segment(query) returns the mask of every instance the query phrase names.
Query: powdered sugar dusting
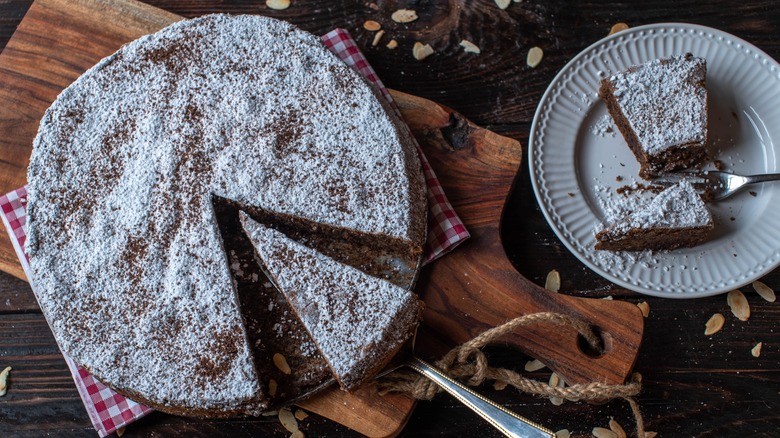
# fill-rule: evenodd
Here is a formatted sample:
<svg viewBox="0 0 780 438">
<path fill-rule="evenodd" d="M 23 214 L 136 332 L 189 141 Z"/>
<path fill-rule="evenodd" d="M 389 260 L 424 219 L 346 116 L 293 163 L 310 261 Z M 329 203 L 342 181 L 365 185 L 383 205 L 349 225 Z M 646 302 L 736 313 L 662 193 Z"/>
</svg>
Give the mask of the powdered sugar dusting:
<svg viewBox="0 0 780 438">
<path fill-rule="evenodd" d="M 634 201 L 626 201 L 625 205 L 618 204 L 609 208 L 610 215 L 617 216 L 628 210 L 630 213 L 612 224 L 609 229 L 615 233 L 624 233 L 631 229 L 640 228 L 683 228 L 707 226 L 712 225 L 712 216 L 701 198 L 687 180 L 682 180 L 681 182 L 666 189 L 650 199 L 639 196 L 629 197 Z M 630 211 L 626 208 L 630 204 Z"/>
<path fill-rule="evenodd" d="M 287 238 L 284 234 L 255 222 L 242 213 L 242 223 L 266 269 L 298 314 L 342 386 L 348 388 L 358 385 L 385 363 L 412 333 L 422 309 L 420 304 L 412 293 L 387 281 L 370 276 L 352 267 L 340 263 L 314 250 Z"/>
<path fill-rule="evenodd" d="M 654 60 L 614 75 L 609 78 L 621 110 L 639 139 L 640 144 L 653 156 L 671 147 L 694 143 L 703 143 L 706 139 L 707 94 L 704 84 L 706 72 L 705 60 L 687 55 Z"/>
<path fill-rule="evenodd" d="M 103 381 L 116 388 L 127 390 L 159 408 L 218 410 L 257 413 L 265 404 L 249 349 L 211 201 L 213 195 L 320 223 L 341 226 L 422 245 L 424 226 L 425 193 L 419 162 L 407 133 L 397 129 L 398 120 L 367 83 L 322 46 L 318 38 L 281 21 L 260 17 L 215 15 L 177 23 L 156 34 L 139 39 L 97 64 L 63 92 L 43 117 L 29 166 L 28 253 L 42 308 L 62 348 Z"/>
<path fill-rule="evenodd" d="M 596 122 L 591 128 L 591 133 L 596 136 L 603 137 L 615 137 L 617 129 L 610 115 L 606 114 L 599 118 Z"/>
</svg>

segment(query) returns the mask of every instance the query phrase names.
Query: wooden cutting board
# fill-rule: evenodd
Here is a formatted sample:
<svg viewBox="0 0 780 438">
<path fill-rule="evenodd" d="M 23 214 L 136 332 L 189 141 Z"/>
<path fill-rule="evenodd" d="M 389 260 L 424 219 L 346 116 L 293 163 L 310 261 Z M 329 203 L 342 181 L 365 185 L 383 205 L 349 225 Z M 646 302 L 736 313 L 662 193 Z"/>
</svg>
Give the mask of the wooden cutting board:
<svg viewBox="0 0 780 438">
<path fill-rule="evenodd" d="M 471 124 L 456 112 L 425 99 L 393 91 L 405 117 L 422 146 L 451 201 L 473 236 L 454 252 L 424 269 L 416 290 L 427 304 L 418 346 L 441 345 L 441 338 L 452 344 L 464 342 L 480 332 L 520 315 L 543 311 L 563 312 L 583 319 L 599 329 L 606 349 L 597 356 L 583 352 L 575 330 L 545 324 L 520 329 L 501 339 L 503 345 L 515 347 L 539 359 L 572 383 L 595 381 L 621 384 L 632 369 L 642 339 L 643 319 L 637 307 L 631 303 L 575 298 L 546 291 L 518 274 L 505 255 L 498 232 L 503 205 L 515 181 L 522 155 L 520 143 Z M 5 193 L 24 184 L 31 146 L 40 118 L 59 92 L 100 59 L 114 52 L 123 44 L 181 19 L 176 15 L 130 0 L 103 2 L 95 0 L 36 0 L 0 56 L 0 154 L 0 192 Z M 304 407 L 369 436 L 391 436 L 401 430 L 414 406 L 414 400 L 402 395 L 379 397 L 370 386 L 350 395 L 334 389 L 300 404 Z M 25 278 L 10 242 L 3 238 L 0 242 L 0 269 L 21 278 Z"/>
</svg>

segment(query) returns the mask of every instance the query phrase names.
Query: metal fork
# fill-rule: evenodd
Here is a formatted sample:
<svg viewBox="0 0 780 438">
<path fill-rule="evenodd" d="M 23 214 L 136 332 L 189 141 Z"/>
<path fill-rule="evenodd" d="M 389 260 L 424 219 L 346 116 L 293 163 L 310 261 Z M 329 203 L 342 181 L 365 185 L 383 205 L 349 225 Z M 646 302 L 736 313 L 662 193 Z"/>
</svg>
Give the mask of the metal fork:
<svg viewBox="0 0 780 438">
<path fill-rule="evenodd" d="M 729 173 L 722 171 L 703 171 L 699 172 L 683 171 L 664 174 L 652 179 L 650 183 L 664 187 L 668 187 L 673 185 L 684 179 L 688 180 L 705 201 L 719 201 L 725 199 L 742 190 L 747 186 L 751 184 L 780 180 L 780 173 L 742 176 Z"/>
<path fill-rule="evenodd" d="M 507 409 L 484 397 L 446 375 L 436 368 L 416 356 L 412 355 L 402 363 L 396 365 L 380 374 L 381 376 L 401 367 L 409 367 L 436 383 L 444 390 L 476 413 L 506 436 L 516 438 L 555 438 L 555 433 Z"/>
</svg>

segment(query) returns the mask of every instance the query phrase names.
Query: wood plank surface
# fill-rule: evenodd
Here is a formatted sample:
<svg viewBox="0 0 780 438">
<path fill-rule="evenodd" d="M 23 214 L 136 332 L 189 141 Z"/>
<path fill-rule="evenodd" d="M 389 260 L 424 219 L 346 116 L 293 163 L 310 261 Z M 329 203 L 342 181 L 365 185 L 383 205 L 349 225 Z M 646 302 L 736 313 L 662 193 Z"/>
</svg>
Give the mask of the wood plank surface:
<svg viewBox="0 0 780 438">
<path fill-rule="evenodd" d="M 505 12 L 479 13 L 495 7 L 492 1 L 456 2 L 378 2 L 379 10 L 372 9 L 367 2 L 295 1 L 288 11 L 270 11 L 259 1 L 220 3 L 164 0 L 151 3 L 186 17 L 219 11 L 257 13 L 285 18 L 318 34 L 337 25 L 351 30 L 388 86 L 447 104 L 475 122 L 526 144 L 535 105 L 556 72 L 578 52 L 607 33 L 612 24 L 622 20 L 633 26 L 664 21 L 685 21 L 717 27 L 752 42 L 777 59 L 780 54 L 780 13 L 770 1 L 719 1 L 598 2 L 530 1 L 512 4 Z M 731 317 L 723 296 L 684 301 L 651 298 L 613 289 L 612 285 L 591 272 L 567 251 L 548 227 L 531 192 L 527 165 L 522 165 L 515 188 L 504 211 L 501 231 L 506 252 L 521 274 L 540 285 L 551 268 L 561 271 L 564 295 L 616 298 L 633 303 L 647 300 L 651 309 L 636 369 L 644 375 L 644 392 L 639 398 L 650 430 L 658 430 L 661 436 L 776 436 L 780 419 L 780 365 L 777 304 L 765 302 L 745 287 L 754 314 L 747 323 Z M 14 365 L 8 395 L 0 400 L 0 436 L 95 436 L 48 331 L 25 284 L 10 280 L 0 282 L 0 366 Z M 559 407 L 510 389 L 495 391 L 488 384 L 479 390 L 501 403 L 554 429 L 569 428 L 578 436 L 589 436 L 593 426 L 605 426 L 612 416 L 628 430 L 632 421 L 626 405 L 618 401 L 598 406 L 568 402 Z M 230 420 L 196 420 L 156 414 L 128 428 L 126 436 L 289 436 L 274 418 Z M 402 436 L 499 436 L 492 428 L 447 396 L 439 396 L 432 402 L 420 402 Z M 359 27 L 365 18 L 379 19 L 403 45 L 394 51 L 370 46 L 371 35 Z M 358 436 L 354 432 L 314 414 L 301 423 L 308 436 Z M 1 1 L 0 38 L 11 34 L 30 1 Z M 418 25 L 392 26 L 387 17 L 393 8 L 410 5 L 421 12 Z M 528 356 L 496 346 L 488 351 L 492 362 L 521 369 Z M 432 42 L 440 51 L 422 63 L 411 58 L 409 43 L 417 38 Z M 723 330 L 710 338 L 703 335 L 704 323 L 713 312 L 722 312 L 728 320 Z M 525 67 L 525 51 L 534 44 L 544 48 L 545 58 L 537 69 Z M 462 54 L 454 41 L 460 34 L 484 48 L 480 56 Z M 763 280 L 780 291 L 780 274 L 775 270 Z M 761 340 L 765 345 L 760 358 L 753 358 L 748 350 Z M 435 23 L 452 23 L 456 14 L 458 31 Z M 544 370 L 531 374 L 544 381 L 550 373 Z"/>
<path fill-rule="evenodd" d="M 394 95 L 406 120 L 413 120 L 412 126 L 450 198 L 473 237 L 462 248 L 425 270 L 424 279 L 416 291 L 426 302 L 425 325 L 445 335 L 449 343 L 462 343 L 484 331 L 516 316 L 541 312 L 569 313 L 599 328 L 605 340 L 605 350 L 597 357 L 591 357 L 580 349 L 578 335 L 574 329 L 545 324 L 519 328 L 502 339 L 503 343 L 520 349 L 543 361 L 569 383 L 605 382 L 621 384 L 631 372 L 641 340 L 643 321 L 638 308 L 628 303 L 574 298 L 544 290 L 523 278 L 511 265 L 502 250 L 499 233 L 500 213 L 522 159 L 522 148 L 518 142 L 492 133 L 468 122 L 461 116 L 428 100 L 398 92 Z M 93 1 L 36 0 L 33 4 L 0 58 L 0 73 L 7 83 L 0 95 L 4 113 L 0 120 L 18 127 L 25 125 L 0 151 L 7 154 L 5 163 L 20 168 L 25 167 L 36 122 L 56 94 L 82 72 L 125 42 L 178 20 L 178 16 L 131 0 L 115 1 L 107 4 Z M 395 434 L 404 423 L 413 404 L 409 398 L 396 396 L 378 397 L 371 387 L 348 394 L 330 390 L 300 405 L 370 436 L 385 436 Z M 25 177 L 22 172 L 12 184 L 19 187 Z"/>
</svg>

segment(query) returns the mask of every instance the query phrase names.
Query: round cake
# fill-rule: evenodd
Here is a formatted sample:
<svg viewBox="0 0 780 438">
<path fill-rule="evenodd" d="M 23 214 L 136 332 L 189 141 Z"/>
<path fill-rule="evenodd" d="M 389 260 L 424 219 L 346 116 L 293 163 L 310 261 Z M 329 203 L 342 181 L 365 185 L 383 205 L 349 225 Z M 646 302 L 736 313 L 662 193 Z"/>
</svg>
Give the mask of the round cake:
<svg viewBox="0 0 780 438">
<path fill-rule="evenodd" d="M 425 185 L 411 135 L 375 89 L 325 48 L 317 37 L 280 21 L 262 17 L 213 15 L 177 23 L 129 44 L 97 64 L 61 93 L 43 117 L 30 160 L 27 252 L 40 305 L 61 348 L 108 386 L 152 407 L 174 413 L 213 416 L 260 413 L 269 403 L 264 382 L 254 363 L 214 211 L 213 198 L 222 198 L 250 211 L 256 210 L 317 229 L 334 227 L 382 245 L 420 254 L 425 234 Z"/>
</svg>

